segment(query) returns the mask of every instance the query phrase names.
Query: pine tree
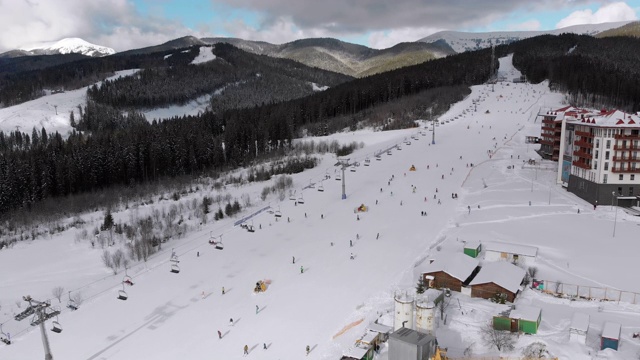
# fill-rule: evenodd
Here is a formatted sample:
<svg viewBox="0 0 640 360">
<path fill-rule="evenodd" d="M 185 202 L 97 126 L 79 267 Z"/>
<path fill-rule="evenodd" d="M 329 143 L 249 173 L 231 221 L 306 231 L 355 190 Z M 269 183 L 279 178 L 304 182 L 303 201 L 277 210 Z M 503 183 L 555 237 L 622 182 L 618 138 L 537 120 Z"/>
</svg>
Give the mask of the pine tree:
<svg viewBox="0 0 640 360">
<path fill-rule="evenodd" d="M 416 288 L 416 293 L 419 294 L 423 294 L 426 290 L 426 289 L 423 277 L 421 276 L 420 275 Z"/>
<path fill-rule="evenodd" d="M 112 228 L 114 224 L 114 220 L 112 215 L 110 209 L 108 209 L 104 219 L 103 225 L 101 226 L 101 230 L 108 230 Z"/>
</svg>

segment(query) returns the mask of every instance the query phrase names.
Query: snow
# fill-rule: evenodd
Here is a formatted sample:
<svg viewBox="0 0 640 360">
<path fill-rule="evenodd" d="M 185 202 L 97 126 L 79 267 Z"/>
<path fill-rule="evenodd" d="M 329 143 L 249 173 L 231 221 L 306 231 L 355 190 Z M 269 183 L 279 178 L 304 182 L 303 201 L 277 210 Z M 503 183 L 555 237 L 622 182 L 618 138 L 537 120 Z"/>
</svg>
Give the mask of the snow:
<svg viewBox="0 0 640 360">
<path fill-rule="evenodd" d="M 448 253 L 442 255 L 434 260 L 432 263 L 420 268 L 422 273 L 430 273 L 442 271 L 457 279 L 464 281 L 470 276 L 473 271 L 478 265 L 479 261 L 462 253 Z"/>
<path fill-rule="evenodd" d="M 536 257 L 538 250 L 538 248 L 531 246 L 509 243 L 494 241 L 482 241 L 482 251 L 487 251 L 502 252 L 510 254 L 524 255 L 525 256 Z"/>
<path fill-rule="evenodd" d="M 212 95 L 207 94 L 190 101 L 183 105 L 174 105 L 162 108 L 156 108 L 144 111 L 143 113 L 148 121 L 152 121 L 154 119 L 165 119 L 180 116 L 190 115 L 194 116 L 205 111 L 209 105 Z"/>
<path fill-rule="evenodd" d="M 589 315 L 584 313 L 576 312 L 573 315 L 570 328 L 581 332 L 587 332 L 589 328 Z"/>
<path fill-rule="evenodd" d="M 44 127 L 48 133 L 59 132 L 63 137 L 69 134 L 72 129 L 70 125 L 70 112 L 73 112 L 77 122 L 80 118 L 78 110 L 79 105 L 85 106 L 86 102 L 86 92 L 88 87 L 84 87 L 79 89 L 67 91 L 60 93 L 51 93 L 42 97 L 16 105 L 3 108 L 0 108 L 0 130 L 6 133 L 17 130 L 30 134 L 34 127 L 39 130 Z M 117 71 L 114 76 L 108 78 L 109 80 L 118 78 L 124 76 L 129 76 L 137 72 L 138 68 L 129 70 Z"/>
<path fill-rule="evenodd" d="M 115 50 L 111 48 L 90 43 L 80 38 L 65 38 L 56 42 L 52 42 L 44 43 L 23 47 L 22 50 L 30 51 L 39 50 L 43 50 L 49 52 L 56 52 L 62 54 L 77 53 L 89 56 L 102 56 L 115 54 Z"/>
<path fill-rule="evenodd" d="M 540 316 L 541 312 L 540 308 L 534 306 L 522 305 L 518 304 L 515 309 L 511 310 L 509 317 L 513 319 L 517 319 L 531 321 L 537 321 Z"/>
<path fill-rule="evenodd" d="M 438 126 L 434 145 L 430 136 L 417 135 L 420 129 L 379 132 L 370 129 L 296 141 L 362 142 L 365 147 L 349 155 L 350 161 L 361 161 L 416 134 L 419 140 L 354 172 L 346 172 L 346 200 L 341 200 L 341 183 L 333 179 L 335 157 L 326 154 L 318 167 L 293 175 L 294 189 L 304 193 L 304 205 L 270 195 L 263 203 L 259 192 L 274 182 L 255 183 L 207 193 L 212 195 L 251 196 L 253 205 L 237 217 L 204 224 L 183 237 L 164 244 L 162 250 L 145 262 L 132 264 L 128 271 L 136 285 L 126 287 L 128 301 L 116 300 L 124 273 L 114 275 L 101 264 L 101 250 L 74 238 L 76 229 L 21 242 L 0 252 L 0 321 L 3 331 L 12 333 L 13 345 L 0 344 L 0 359 L 42 359 L 40 333 L 25 320 L 18 322 L 12 319 L 19 310 L 15 301 L 28 294 L 37 299 L 51 298 L 51 289 L 56 286 L 84 294 L 85 301 L 77 312 L 64 308 L 58 319 L 64 329 L 61 334 L 48 333 L 54 359 L 173 359 L 186 356 L 190 359 L 241 359 L 245 343 L 252 350 L 246 358 L 336 360 L 359 340 L 370 322 L 377 320 L 386 326 L 393 323 L 395 292 L 414 292 L 419 268 L 430 259 L 461 251 L 462 241 L 481 238 L 497 238 L 538 248 L 538 279 L 639 292 L 637 245 L 639 218 L 618 211 L 616 237 L 611 236 L 616 210 L 606 206 L 594 208 L 555 183 L 555 163 L 543 161 L 539 169 L 521 163 L 523 159 L 538 158 L 535 145 L 525 144 L 525 135 L 540 135 L 539 109 L 563 107 L 562 94 L 550 93 L 547 82 L 539 84 L 504 84 L 474 86 L 469 97 L 451 107 L 441 120 L 458 118 Z M 541 308 L 544 315 L 536 335 L 518 337 L 515 350 L 504 355 L 518 357 L 522 348 L 535 341 L 544 342 L 551 353 L 560 359 L 588 360 L 599 354 L 599 335 L 605 321 L 621 324 L 621 345 L 618 352 L 606 351 L 608 359 L 631 359 L 640 349 L 640 344 L 630 336 L 640 325 L 640 305 L 623 302 L 560 298 L 526 288 L 516 301 L 516 308 L 525 305 Z M 437 341 L 453 355 L 472 345 L 474 357 L 491 356 L 496 352 L 482 343 L 479 330 L 507 306 L 453 292 L 445 326 L 438 318 Z M 191 194 L 177 202 L 154 198 L 154 203 L 113 209 L 117 223 L 162 212 L 175 203 L 184 207 L 205 194 Z M 591 323 L 586 344 L 567 342 L 572 315 L 577 311 L 590 315 Z M 268 205 L 283 212 L 279 222 L 266 211 L 252 218 L 256 233 L 248 233 L 232 223 Z M 89 231 L 103 222 L 103 210 L 83 215 Z M 171 248 L 180 256 L 180 274 L 169 273 Z M 224 251 L 215 250 L 208 242 L 210 234 L 223 235 Z M 271 284 L 265 293 L 252 293 L 256 280 L 271 279 Z M 314 181 L 319 186 L 326 173 L 333 177 L 322 182 L 325 192 L 302 188 Z M 353 208 L 363 203 L 371 208 L 357 220 Z M 512 72 L 508 58 L 500 59 L 500 71 Z M 389 358 L 384 345 L 378 360 Z M 306 357 L 305 346 L 314 349 Z M 415 163 L 417 172 L 407 171 Z M 225 335 L 218 340 L 218 329 Z"/>
<path fill-rule="evenodd" d="M 328 89 L 330 87 L 328 86 L 321 86 L 316 83 L 312 82 L 311 83 L 313 91 L 323 91 Z"/>
<path fill-rule="evenodd" d="M 199 54 L 192 60 L 191 64 L 199 64 L 211 61 L 216 59 L 216 57 L 212 52 L 212 48 L 207 46 L 203 46 L 199 47 Z"/>
<path fill-rule="evenodd" d="M 520 285 L 525 275 L 525 270 L 506 261 L 500 261 L 496 262 L 489 262 L 483 265 L 481 269 L 470 283 L 471 286 L 475 285 L 489 283 L 494 283 L 511 292 L 516 293 L 520 289 Z"/>
<path fill-rule="evenodd" d="M 621 325 L 617 323 L 611 322 L 606 322 L 603 329 L 602 333 L 602 337 L 604 338 L 615 339 L 620 339 L 621 327 Z"/>
</svg>

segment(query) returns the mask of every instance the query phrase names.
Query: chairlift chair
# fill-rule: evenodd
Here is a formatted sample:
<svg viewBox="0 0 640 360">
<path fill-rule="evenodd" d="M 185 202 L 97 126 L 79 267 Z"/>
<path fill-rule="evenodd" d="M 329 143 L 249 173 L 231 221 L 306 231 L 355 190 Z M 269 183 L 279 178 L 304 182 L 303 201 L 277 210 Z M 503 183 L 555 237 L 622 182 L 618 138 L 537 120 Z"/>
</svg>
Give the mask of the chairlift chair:
<svg viewBox="0 0 640 360">
<path fill-rule="evenodd" d="M 324 188 L 323 185 L 320 185 L 317 190 L 320 192 L 324 192 Z"/>
<path fill-rule="evenodd" d="M 60 333 L 62 332 L 62 328 L 58 321 L 57 320 L 52 322 L 52 326 L 51 331 L 56 333 Z"/>
<path fill-rule="evenodd" d="M 278 206 L 278 210 L 276 211 L 275 211 L 274 215 L 277 219 L 278 218 L 282 217 L 282 214 L 279 207 Z"/>
<path fill-rule="evenodd" d="M 2 324 L 0 324 L 0 341 L 1 341 L 7 345 L 10 345 L 11 343 L 10 337 L 3 331 L 2 330 Z"/>
<path fill-rule="evenodd" d="M 303 197 L 301 196 L 300 196 L 297 201 L 298 204 L 304 204 L 305 202 Z"/>
<path fill-rule="evenodd" d="M 131 277 L 127 275 L 125 275 L 122 282 L 125 284 L 130 285 L 128 286 L 133 286 L 134 284 Z"/>
<path fill-rule="evenodd" d="M 67 308 L 68 308 L 72 310 L 77 310 L 78 308 L 78 307 L 77 303 L 73 300 L 70 299 L 67 303 Z"/>
<path fill-rule="evenodd" d="M 364 164 L 364 166 L 370 166 L 370 159 L 368 158 L 366 158 Z"/>
<path fill-rule="evenodd" d="M 382 159 L 380 155 L 378 155 L 377 157 L 376 155 L 376 160 L 379 161 L 383 160 Z"/>
<path fill-rule="evenodd" d="M 251 225 L 247 225 L 247 231 L 252 233 L 255 232 L 255 229 L 252 223 Z"/>
<path fill-rule="evenodd" d="M 335 180 L 338 181 L 342 180 L 341 179 L 341 175 L 339 174 L 338 174 L 335 176 Z"/>
<path fill-rule="evenodd" d="M 171 265 L 171 267 L 170 272 L 175 273 L 176 273 L 176 274 L 180 272 L 180 269 L 178 265 L 176 264 L 178 263 L 175 263 Z"/>
<path fill-rule="evenodd" d="M 128 295 L 127 294 L 124 290 L 124 283 L 123 285 L 123 289 L 121 290 L 119 290 L 117 299 L 122 300 L 124 300 L 123 301 L 128 299 Z"/>
<path fill-rule="evenodd" d="M 222 242 L 220 241 L 215 244 L 215 249 L 222 250 L 224 249 L 224 246 Z"/>
<path fill-rule="evenodd" d="M 356 167 L 354 166 L 353 165 L 350 169 L 351 172 L 356 172 Z"/>
</svg>

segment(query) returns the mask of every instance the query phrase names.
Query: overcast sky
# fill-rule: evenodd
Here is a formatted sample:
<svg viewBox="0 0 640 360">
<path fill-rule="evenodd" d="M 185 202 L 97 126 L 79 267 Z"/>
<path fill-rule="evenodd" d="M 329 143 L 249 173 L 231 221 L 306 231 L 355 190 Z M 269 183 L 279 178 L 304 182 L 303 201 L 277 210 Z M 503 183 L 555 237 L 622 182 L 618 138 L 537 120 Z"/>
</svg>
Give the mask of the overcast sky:
<svg viewBox="0 0 640 360">
<path fill-rule="evenodd" d="M 614 1 L 567 0 L 0 0 L 0 52 L 44 42 L 56 41 L 66 37 L 80 37 L 89 42 L 114 48 L 118 51 L 158 44 L 184 35 L 236 37 L 251 40 L 261 40 L 279 44 L 301 38 L 318 37 L 332 37 L 376 48 L 386 48 L 405 41 L 414 41 L 441 30 L 475 31 L 548 30 L 579 24 L 635 20 L 640 12 L 640 0 Z"/>
</svg>

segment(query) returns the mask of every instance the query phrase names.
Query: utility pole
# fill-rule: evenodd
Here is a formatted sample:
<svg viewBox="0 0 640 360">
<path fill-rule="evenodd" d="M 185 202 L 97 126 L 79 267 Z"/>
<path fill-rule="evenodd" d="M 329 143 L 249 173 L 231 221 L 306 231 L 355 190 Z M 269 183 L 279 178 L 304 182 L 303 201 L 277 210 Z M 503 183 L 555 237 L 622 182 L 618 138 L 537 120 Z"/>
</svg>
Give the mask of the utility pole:
<svg viewBox="0 0 640 360">
<path fill-rule="evenodd" d="M 617 215 L 618 209 L 617 202 L 618 200 L 616 195 L 616 206 L 614 218 L 613 236 L 614 237 L 615 237 L 616 229 L 617 219 Z M 612 196 L 615 196 L 615 192 L 612 192 Z M 612 199 L 612 207 L 613 205 L 613 197 Z"/>
<path fill-rule="evenodd" d="M 32 298 L 28 295 L 23 296 L 23 300 L 29 303 L 29 305 L 25 310 L 14 317 L 15 320 L 20 321 L 32 315 L 33 315 L 31 325 L 40 327 L 41 336 L 45 354 L 45 360 L 53 360 L 45 325 L 46 320 L 55 317 L 60 314 L 60 309 L 51 307 L 50 301 L 39 301 Z"/>
<path fill-rule="evenodd" d="M 433 127 L 432 132 L 432 144 L 435 144 L 435 133 L 436 121 L 435 119 L 434 121 L 432 117 L 432 127 Z"/>
</svg>

